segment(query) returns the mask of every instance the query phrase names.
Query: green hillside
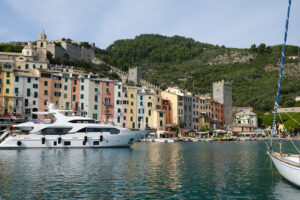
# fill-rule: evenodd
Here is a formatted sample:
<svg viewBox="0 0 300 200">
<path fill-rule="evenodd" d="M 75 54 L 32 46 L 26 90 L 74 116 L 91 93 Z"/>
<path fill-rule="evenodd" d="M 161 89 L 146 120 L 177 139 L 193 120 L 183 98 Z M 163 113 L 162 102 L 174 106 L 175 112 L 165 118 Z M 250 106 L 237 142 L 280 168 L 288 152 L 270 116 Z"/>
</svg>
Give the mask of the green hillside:
<svg viewBox="0 0 300 200">
<path fill-rule="evenodd" d="M 135 39 L 120 40 L 116 41 L 105 50 L 97 49 L 96 54 L 99 58 L 110 64 L 126 71 L 131 66 L 141 66 L 143 78 L 151 82 L 164 88 L 168 86 L 178 86 L 197 93 L 211 93 L 212 89 L 212 82 L 224 79 L 233 83 L 233 102 L 234 106 L 246 106 L 251 105 L 258 111 L 264 112 L 272 109 L 274 105 L 278 76 L 278 70 L 280 65 L 281 45 L 266 47 L 263 43 L 257 47 L 253 45 L 248 49 L 227 48 L 198 42 L 191 39 L 178 36 L 169 37 L 152 34 L 139 35 Z M 298 67 L 299 59 L 287 59 L 286 60 L 287 65 L 284 72 L 280 104 L 283 106 L 295 106 L 294 97 L 300 95 L 300 67 Z M 298 47 L 294 46 L 287 46 L 287 56 L 298 56 Z"/>
</svg>

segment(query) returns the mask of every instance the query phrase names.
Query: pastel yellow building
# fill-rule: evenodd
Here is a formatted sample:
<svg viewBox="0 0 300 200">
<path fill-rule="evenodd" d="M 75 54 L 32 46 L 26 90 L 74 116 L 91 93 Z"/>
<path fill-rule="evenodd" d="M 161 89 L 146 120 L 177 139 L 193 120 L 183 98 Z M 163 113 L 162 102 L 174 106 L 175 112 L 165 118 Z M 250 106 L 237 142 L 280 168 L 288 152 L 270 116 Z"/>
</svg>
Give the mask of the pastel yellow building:
<svg viewBox="0 0 300 200">
<path fill-rule="evenodd" d="M 2 86 L 2 92 L 1 101 L 2 103 L 0 109 L 0 113 L 1 115 L 5 115 L 12 114 L 13 110 L 15 106 L 14 105 L 13 87 L 14 75 L 13 70 L 11 65 L 3 65 L 2 68 L 2 78 L 1 82 Z"/>
<path fill-rule="evenodd" d="M 128 102 L 127 119 L 127 124 L 128 128 L 136 129 L 137 127 L 137 119 L 136 121 L 137 115 L 137 104 L 136 106 L 137 98 L 136 100 L 137 94 L 137 88 L 132 87 L 128 87 Z"/>
<path fill-rule="evenodd" d="M 151 90 L 146 90 L 146 93 L 145 98 L 146 96 L 145 103 L 145 117 L 146 127 L 149 127 L 157 130 L 158 131 L 165 131 L 166 127 L 165 128 L 166 122 L 166 114 L 164 110 L 162 108 L 162 98 L 161 93 L 159 90 L 149 89 Z"/>
</svg>

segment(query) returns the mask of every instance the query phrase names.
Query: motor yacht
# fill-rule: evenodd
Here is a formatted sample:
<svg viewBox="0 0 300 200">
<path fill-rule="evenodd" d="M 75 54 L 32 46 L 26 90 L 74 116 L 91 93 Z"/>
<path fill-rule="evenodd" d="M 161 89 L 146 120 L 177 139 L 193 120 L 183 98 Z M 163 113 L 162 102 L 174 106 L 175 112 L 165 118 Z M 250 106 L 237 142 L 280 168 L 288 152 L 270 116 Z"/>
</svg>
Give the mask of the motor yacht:
<svg viewBox="0 0 300 200">
<path fill-rule="evenodd" d="M 78 116 L 66 116 L 62 114 L 63 110 L 57 110 L 52 103 L 49 107 L 49 112 L 40 112 L 34 114 L 51 115 L 54 117 L 54 121 L 51 120 L 46 123 L 41 123 L 27 122 L 16 125 L 13 125 L 13 130 L 6 130 L 0 137 L 0 149 L 38 148 L 94 148 L 117 147 L 129 147 L 144 136 L 150 133 L 152 130 L 135 130 L 133 131 L 129 129 L 113 125 L 96 123 L 94 119 Z"/>
</svg>

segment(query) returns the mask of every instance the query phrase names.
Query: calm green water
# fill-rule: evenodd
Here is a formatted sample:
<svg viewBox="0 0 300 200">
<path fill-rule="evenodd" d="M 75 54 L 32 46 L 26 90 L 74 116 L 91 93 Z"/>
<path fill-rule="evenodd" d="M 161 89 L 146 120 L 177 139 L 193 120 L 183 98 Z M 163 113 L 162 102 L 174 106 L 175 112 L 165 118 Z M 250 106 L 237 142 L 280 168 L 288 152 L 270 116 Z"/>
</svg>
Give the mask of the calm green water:
<svg viewBox="0 0 300 200">
<path fill-rule="evenodd" d="M 19 151 L 15 150 L 0 151 L 0 194 L 3 199 L 115 199 L 121 198 L 128 199 L 295 199 L 300 200 L 300 190 L 282 179 L 276 170 L 270 171 L 270 163 L 265 153 L 266 147 L 264 142 L 226 142 L 222 143 L 176 143 L 170 144 L 148 143 L 139 143 L 128 149 L 61 149 L 55 150 L 51 149 L 23 150 Z"/>
</svg>

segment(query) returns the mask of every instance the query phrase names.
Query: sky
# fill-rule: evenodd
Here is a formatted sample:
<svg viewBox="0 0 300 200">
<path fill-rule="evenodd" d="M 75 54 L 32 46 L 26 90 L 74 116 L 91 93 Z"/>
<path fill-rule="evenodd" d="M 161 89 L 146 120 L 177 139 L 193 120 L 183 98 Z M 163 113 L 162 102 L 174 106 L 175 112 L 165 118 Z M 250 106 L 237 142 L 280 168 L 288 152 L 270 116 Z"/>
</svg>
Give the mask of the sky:
<svg viewBox="0 0 300 200">
<path fill-rule="evenodd" d="M 236 48 L 248 48 L 253 44 L 264 43 L 268 45 L 282 44 L 283 40 L 284 28 L 287 11 L 288 0 L 0 0 L 0 42 L 35 40 L 43 28 L 49 40 L 68 38 L 79 41 L 95 42 L 98 47 L 104 49 L 116 40 L 133 38 L 137 35 L 151 33 L 160 34 L 169 36 L 178 35 L 192 38 L 196 41 Z M 294 0 L 292 4 L 288 40 L 287 44 L 300 45 L 300 0 Z"/>
</svg>

